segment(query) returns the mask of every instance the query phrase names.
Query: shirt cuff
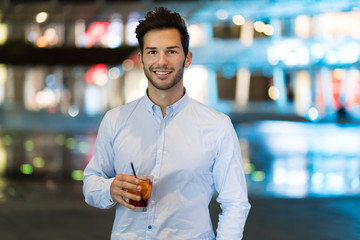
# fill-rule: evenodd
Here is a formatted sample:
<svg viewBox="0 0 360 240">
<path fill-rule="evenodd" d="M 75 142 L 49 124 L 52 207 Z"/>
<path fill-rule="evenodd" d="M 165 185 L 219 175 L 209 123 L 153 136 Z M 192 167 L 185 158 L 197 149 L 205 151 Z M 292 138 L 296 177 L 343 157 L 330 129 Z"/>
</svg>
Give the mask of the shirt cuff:
<svg viewBox="0 0 360 240">
<path fill-rule="evenodd" d="M 111 179 L 107 179 L 103 180 L 105 181 L 104 183 L 105 195 L 106 196 L 104 200 L 105 201 L 104 204 L 109 207 L 113 206 L 115 203 L 111 196 L 110 187 L 111 187 L 111 183 L 113 182 L 115 178 L 109 178 Z"/>
</svg>

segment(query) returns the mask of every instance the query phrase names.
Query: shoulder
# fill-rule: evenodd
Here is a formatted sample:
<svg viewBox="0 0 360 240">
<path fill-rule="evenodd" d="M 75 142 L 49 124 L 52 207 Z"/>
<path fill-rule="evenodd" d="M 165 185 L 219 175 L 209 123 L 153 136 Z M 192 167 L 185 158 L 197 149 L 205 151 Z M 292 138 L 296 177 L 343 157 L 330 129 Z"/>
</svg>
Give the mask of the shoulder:
<svg viewBox="0 0 360 240">
<path fill-rule="evenodd" d="M 133 111 L 138 105 L 142 100 L 142 98 L 140 98 L 138 99 L 133 101 L 117 107 L 111 109 L 106 112 L 105 117 L 109 118 L 120 117 L 125 117 L 133 112 Z"/>
<path fill-rule="evenodd" d="M 143 98 L 138 99 L 128 103 L 111 109 L 106 112 L 104 118 L 103 117 L 103 122 L 107 122 L 109 124 L 113 127 L 118 126 L 125 123 L 133 113 L 137 107 L 138 107 L 141 102 Z"/>
<path fill-rule="evenodd" d="M 203 120 L 201 121 L 211 122 L 215 124 L 225 124 L 230 121 L 230 119 L 226 114 L 219 112 L 212 108 L 208 106 L 193 99 L 189 98 L 189 102 L 188 107 L 189 105 L 189 111 L 192 111 L 192 115 L 195 117 L 199 118 L 199 117 Z"/>
</svg>

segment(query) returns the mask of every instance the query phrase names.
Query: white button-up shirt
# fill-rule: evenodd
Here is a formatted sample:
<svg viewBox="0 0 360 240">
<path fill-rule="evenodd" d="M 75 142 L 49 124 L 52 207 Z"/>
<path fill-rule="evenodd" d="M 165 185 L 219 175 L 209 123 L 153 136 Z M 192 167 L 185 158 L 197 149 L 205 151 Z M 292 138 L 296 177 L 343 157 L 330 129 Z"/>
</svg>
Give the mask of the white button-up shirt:
<svg viewBox="0 0 360 240">
<path fill-rule="evenodd" d="M 115 108 L 107 112 L 100 126 L 92 158 L 84 171 L 84 193 L 86 202 L 90 205 L 105 209 L 116 206 L 116 214 L 110 239 L 140 240 L 145 239 L 172 240 L 215 239 L 210 218 L 208 206 L 215 189 L 218 193 L 217 199 L 223 212 L 219 216 L 217 239 L 229 240 L 242 238 L 245 223 L 250 207 L 248 200 L 246 184 L 241 158 L 239 142 L 229 117 L 210 108 L 192 99 L 185 93 L 184 97 L 166 109 L 166 117 L 163 118 L 160 108 L 150 101 L 147 95 L 128 104 Z M 116 174 L 120 173 L 133 175 L 130 163 L 132 161 L 138 175 L 154 175 L 152 192 L 146 212 L 135 212 L 113 201 L 110 194 L 110 186 Z"/>
</svg>

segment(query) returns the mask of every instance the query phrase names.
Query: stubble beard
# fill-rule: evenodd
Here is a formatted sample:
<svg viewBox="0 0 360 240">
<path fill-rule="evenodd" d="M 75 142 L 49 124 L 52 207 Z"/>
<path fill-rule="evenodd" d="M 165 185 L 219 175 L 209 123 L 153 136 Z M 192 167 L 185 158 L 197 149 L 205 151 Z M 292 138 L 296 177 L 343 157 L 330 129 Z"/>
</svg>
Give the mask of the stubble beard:
<svg viewBox="0 0 360 240">
<path fill-rule="evenodd" d="M 144 71 L 145 75 L 152 86 L 159 90 L 168 90 L 175 86 L 176 85 L 182 80 L 184 71 L 184 67 L 185 61 L 183 64 L 183 67 L 176 72 L 176 73 L 173 77 L 172 81 L 165 85 L 158 84 L 151 76 L 152 69 L 151 67 L 148 69 L 144 68 Z M 162 81 L 161 79 L 160 81 Z"/>
</svg>

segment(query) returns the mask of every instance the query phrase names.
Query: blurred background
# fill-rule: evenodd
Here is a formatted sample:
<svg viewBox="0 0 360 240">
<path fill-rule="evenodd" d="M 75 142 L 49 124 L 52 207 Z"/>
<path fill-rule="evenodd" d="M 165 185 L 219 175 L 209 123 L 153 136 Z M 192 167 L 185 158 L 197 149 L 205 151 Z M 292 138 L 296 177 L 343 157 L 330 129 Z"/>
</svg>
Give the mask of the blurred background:
<svg viewBox="0 0 360 240">
<path fill-rule="evenodd" d="M 83 171 L 91 155 L 100 121 L 107 110 L 126 103 L 144 95 L 147 81 L 136 59 L 138 50 L 134 30 L 139 20 L 156 6 L 163 6 L 182 14 L 187 21 L 190 34 L 190 47 L 193 54 L 193 65 L 185 71 L 184 83 L 190 96 L 230 116 L 239 137 L 252 207 L 245 230 L 244 239 L 360 239 L 360 127 L 360 2 L 351 0 L 290 0 L 227 1 L 115 0 L 0 0 L 0 239 L 109 239 L 114 210 L 101 211 L 85 205 L 81 191 Z M 219 206 L 212 200 L 210 207 L 215 229 Z"/>
</svg>

